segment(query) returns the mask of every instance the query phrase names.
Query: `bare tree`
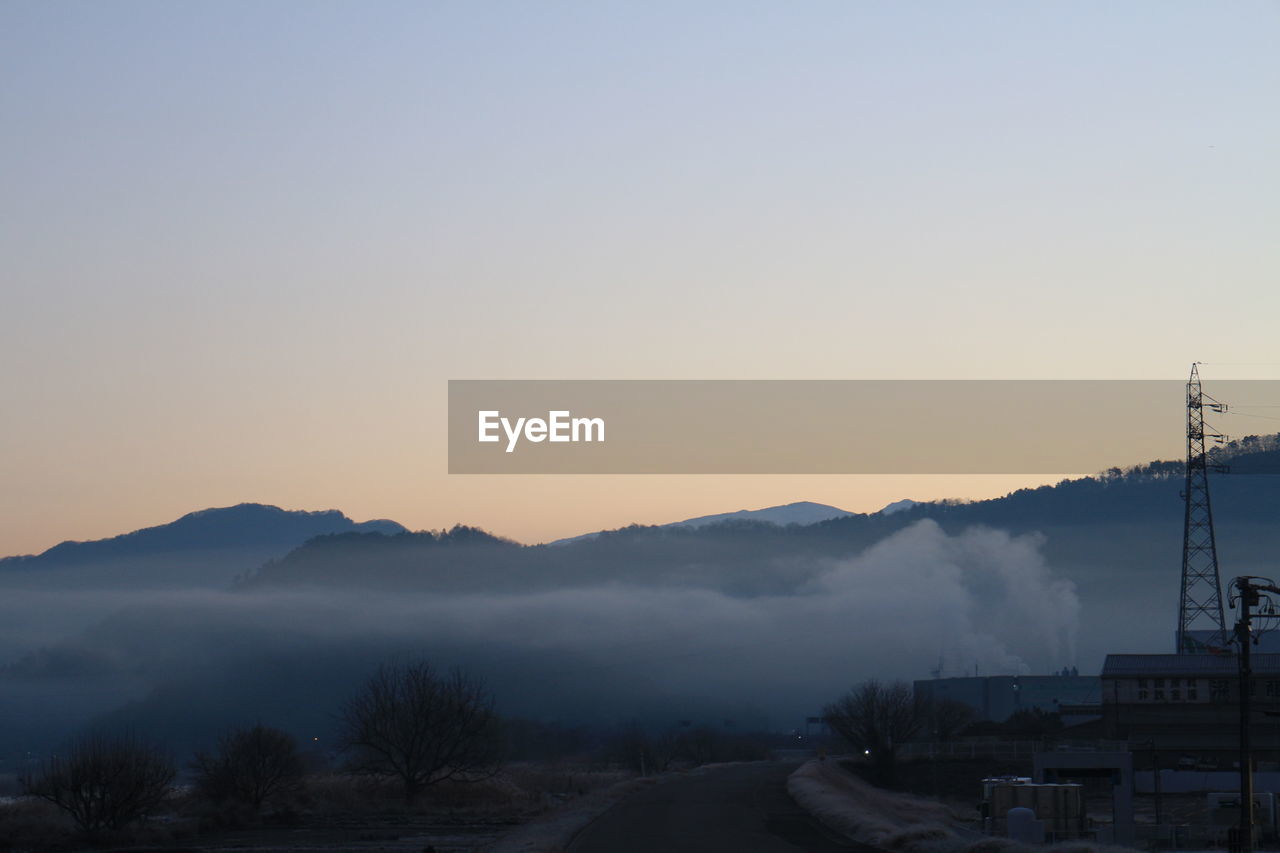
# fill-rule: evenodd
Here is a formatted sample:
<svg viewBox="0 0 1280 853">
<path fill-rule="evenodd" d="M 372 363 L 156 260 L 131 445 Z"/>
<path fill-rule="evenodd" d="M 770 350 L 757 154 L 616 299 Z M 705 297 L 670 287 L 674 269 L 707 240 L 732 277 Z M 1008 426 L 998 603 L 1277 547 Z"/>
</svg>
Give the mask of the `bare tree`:
<svg viewBox="0 0 1280 853">
<path fill-rule="evenodd" d="M 945 743 L 951 741 L 977 720 L 977 714 L 971 706 L 954 699 L 935 699 L 928 702 L 922 710 L 934 742 Z"/>
<path fill-rule="evenodd" d="M 826 707 L 824 711 L 824 721 L 857 751 L 867 753 L 875 770 L 878 781 L 884 784 L 892 784 L 898 746 L 913 737 L 920 729 L 925 718 L 915 700 L 911 686 L 903 681 L 884 683 L 874 679 L 862 683 Z"/>
<path fill-rule="evenodd" d="M 698 766 L 716 761 L 718 754 L 724 750 L 720 738 L 713 729 L 705 726 L 699 726 L 682 734 L 679 740 L 682 754 L 694 765 Z"/>
<path fill-rule="evenodd" d="M 448 779 L 468 781 L 492 775 L 498 765 L 499 740 L 492 698 L 483 683 L 454 670 L 442 677 L 426 662 L 380 667 L 360 691 L 341 709 L 339 743 L 352 752 L 350 768 L 356 772 L 396 779 L 401 784 L 407 801 L 411 801 L 427 787 Z"/>
<path fill-rule="evenodd" d="M 74 740 L 64 754 L 55 756 L 46 762 L 37 775 L 24 780 L 26 793 L 53 803 L 70 815 L 80 829 L 90 833 L 121 829 L 156 809 L 169 793 L 175 774 L 173 762 L 163 751 L 132 736 L 89 734 Z"/>
<path fill-rule="evenodd" d="M 1043 738 L 1061 731 L 1063 727 L 1060 714 L 1055 712 L 1048 712 L 1035 707 L 1018 710 L 1012 713 L 1002 724 L 1002 728 L 1006 734 L 1031 736 Z"/>
<path fill-rule="evenodd" d="M 667 772 L 676 758 L 679 747 L 675 734 L 671 732 L 653 735 L 648 732 L 638 723 L 633 722 L 616 737 L 612 744 L 616 758 L 643 775 Z"/>
<path fill-rule="evenodd" d="M 215 803 L 233 801 L 248 804 L 258 811 L 267 800 L 296 788 L 304 772 L 294 737 L 281 730 L 259 724 L 252 727 L 235 730 L 221 737 L 214 753 L 197 752 L 192 765 L 196 773 L 196 789 L 201 795 Z"/>
</svg>

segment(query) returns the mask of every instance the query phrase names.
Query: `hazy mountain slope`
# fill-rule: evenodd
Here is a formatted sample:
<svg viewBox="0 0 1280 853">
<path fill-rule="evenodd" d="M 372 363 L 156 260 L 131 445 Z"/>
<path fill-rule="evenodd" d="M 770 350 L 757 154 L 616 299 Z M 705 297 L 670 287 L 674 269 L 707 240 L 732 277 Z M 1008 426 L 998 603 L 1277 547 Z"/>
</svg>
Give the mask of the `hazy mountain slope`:
<svg viewBox="0 0 1280 853">
<path fill-rule="evenodd" d="M 389 541 L 347 539 L 319 540 L 256 573 L 250 589 L 305 585 L 482 593 L 522 592 L 620 584 L 659 588 L 697 588 L 745 598 L 796 594 L 837 561 L 846 560 L 901 529 L 930 518 L 954 535 L 976 526 L 1038 536 L 1042 556 L 1053 573 L 1074 583 L 1081 602 L 1081 660 L 1113 650 L 1160 651 L 1172 641 L 1180 579 L 1183 467 L 1179 462 L 1157 462 L 1015 493 L 996 500 L 918 504 L 891 514 L 850 515 L 803 526 L 729 520 L 703 526 L 628 527 L 559 546 L 521 547 L 480 542 L 469 548 L 443 548 L 433 541 L 398 536 Z M 1254 473 L 1213 474 L 1211 484 L 1224 582 L 1235 575 L 1275 573 L 1273 555 L 1280 552 L 1280 477 Z M 1271 443 L 1262 450 L 1237 445 L 1219 458 L 1237 472 L 1280 470 L 1280 454 Z"/>
<path fill-rule="evenodd" d="M 802 501 L 755 510 L 745 510 L 697 517 L 674 523 L 669 526 L 699 527 L 726 521 L 757 521 L 780 525 L 795 524 L 805 525 L 853 514 L 849 512 L 833 506 L 807 501 Z"/>
<path fill-rule="evenodd" d="M 791 524 L 807 525 L 835 518 L 853 515 L 848 511 L 833 506 L 807 501 L 801 501 L 753 510 L 745 510 L 702 516 L 655 526 L 661 528 L 684 527 L 696 528 L 726 522 L 758 522 L 783 526 Z M 597 531 L 554 541 L 549 545 L 563 545 L 595 538 L 605 531 Z"/>
<path fill-rule="evenodd" d="M 346 533 L 314 537 L 281 558 L 269 561 L 239 584 L 241 589 L 269 586 L 312 586 L 353 585 L 374 588 L 415 588 L 420 586 L 425 572 L 432 566 L 447 562 L 454 574 L 467 579 L 467 586 L 475 587 L 480 579 L 489 576 L 488 570 L 495 565 L 504 565 L 524 548 L 519 544 L 470 527 L 457 526 L 447 532 L 404 532 L 393 535 L 370 533 Z M 450 577 L 438 575 L 439 589 L 450 589 Z"/>
<path fill-rule="evenodd" d="M 315 536 L 353 532 L 397 534 L 406 530 L 394 521 L 380 520 L 356 523 L 339 511 L 290 511 L 267 505 L 247 503 L 234 506 L 195 511 L 167 524 L 146 528 L 103 540 L 63 542 L 38 555 L 0 559 L 0 584 L 35 583 L 44 586 L 99 584 L 114 587 L 139 584 L 225 586 L 238 575 L 287 552 Z"/>
</svg>

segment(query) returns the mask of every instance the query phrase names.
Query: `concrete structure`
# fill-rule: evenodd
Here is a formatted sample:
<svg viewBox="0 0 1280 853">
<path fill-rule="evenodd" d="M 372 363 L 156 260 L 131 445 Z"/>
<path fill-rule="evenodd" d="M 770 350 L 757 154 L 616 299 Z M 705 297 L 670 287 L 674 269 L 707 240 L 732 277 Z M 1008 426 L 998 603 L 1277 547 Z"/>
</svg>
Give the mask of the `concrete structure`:
<svg viewBox="0 0 1280 853">
<path fill-rule="evenodd" d="M 1035 754 L 1034 763 L 1034 778 L 1037 783 L 1050 783 L 1071 782 L 1089 778 L 1105 778 L 1110 780 L 1112 792 L 1113 820 L 1110 837 L 1098 837 L 1099 842 L 1130 846 L 1134 839 L 1133 798 L 1133 755 L 1128 752 L 1067 752 L 1049 751 Z"/>
<path fill-rule="evenodd" d="M 1035 709 L 1051 713 L 1059 712 L 1063 705 L 1097 705 L 1101 697 L 1101 680 L 1095 676 L 1059 674 L 1046 676 L 996 676 L 934 679 L 914 681 L 915 696 L 925 701 L 952 700 L 962 702 L 974 710 L 979 720 L 1001 722 L 1017 711 Z"/>
</svg>

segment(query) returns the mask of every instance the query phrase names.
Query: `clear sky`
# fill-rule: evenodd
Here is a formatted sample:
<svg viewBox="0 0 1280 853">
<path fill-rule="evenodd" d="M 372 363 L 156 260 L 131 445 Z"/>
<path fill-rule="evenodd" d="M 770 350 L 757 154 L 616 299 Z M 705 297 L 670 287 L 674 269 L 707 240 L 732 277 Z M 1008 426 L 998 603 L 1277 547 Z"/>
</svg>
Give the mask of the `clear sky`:
<svg viewBox="0 0 1280 853">
<path fill-rule="evenodd" d="M 808 499 L 868 510 L 898 498 L 1003 494 L 1026 478 L 451 477 L 446 474 L 445 395 L 449 378 L 1177 378 L 1194 359 L 1231 366 L 1278 362 L 1280 5 L 1273 2 L 547 2 L 0 2 L 0 393 L 0 554 L 37 551 L 66 538 L 95 538 L 169 520 L 192 509 L 250 500 L 397 520 L 416 528 L 472 522 L 529 542 L 619 525 Z"/>
</svg>

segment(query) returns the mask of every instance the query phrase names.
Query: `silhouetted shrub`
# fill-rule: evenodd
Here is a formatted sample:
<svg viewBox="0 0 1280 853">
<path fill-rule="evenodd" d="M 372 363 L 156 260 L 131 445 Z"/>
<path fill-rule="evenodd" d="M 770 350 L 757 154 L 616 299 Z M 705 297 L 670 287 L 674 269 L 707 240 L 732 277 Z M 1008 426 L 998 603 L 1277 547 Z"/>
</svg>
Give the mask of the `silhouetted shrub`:
<svg viewBox="0 0 1280 853">
<path fill-rule="evenodd" d="M 858 752 L 868 754 L 876 772 L 878 783 L 892 785 L 898 745 L 908 741 L 920 730 L 925 720 L 923 704 L 916 701 L 911 685 L 903 681 L 884 683 L 874 679 L 864 682 L 824 708 L 824 722 Z"/>
<path fill-rule="evenodd" d="M 249 728 L 235 730 L 221 737 L 213 753 L 197 752 L 192 766 L 196 773 L 195 787 L 198 795 L 214 803 L 241 803 L 259 811 L 266 801 L 295 789 L 303 774 L 303 764 L 294 738 L 281 730 L 259 724 Z"/>
<path fill-rule="evenodd" d="M 25 780 L 25 789 L 28 794 L 51 802 L 70 815 L 80 829 L 90 833 L 120 830 L 156 809 L 170 792 L 175 773 L 172 759 L 161 750 L 132 736 L 89 734 L 72 742 L 64 754 L 49 759 L 37 774 Z"/>
<path fill-rule="evenodd" d="M 341 710 L 339 743 L 351 752 L 349 769 L 357 773 L 397 780 L 408 803 L 429 786 L 448 780 L 472 781 L 492 775 L 498 767 L 500 740 L 493 700 L 483 683 L 455 670 L 442 677 L 428 663 L 421 661 L 399 666 L 383 665 Z"/>
</svg>

